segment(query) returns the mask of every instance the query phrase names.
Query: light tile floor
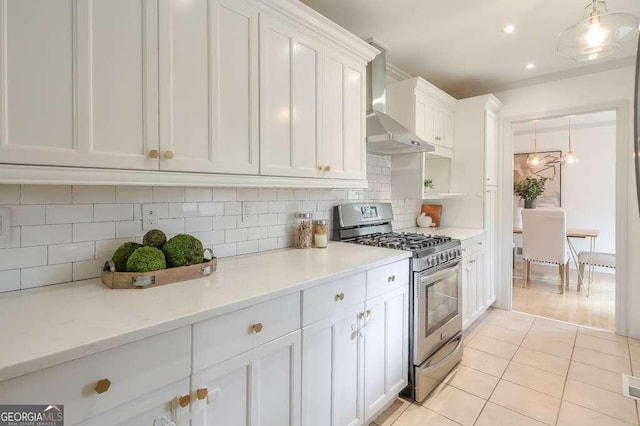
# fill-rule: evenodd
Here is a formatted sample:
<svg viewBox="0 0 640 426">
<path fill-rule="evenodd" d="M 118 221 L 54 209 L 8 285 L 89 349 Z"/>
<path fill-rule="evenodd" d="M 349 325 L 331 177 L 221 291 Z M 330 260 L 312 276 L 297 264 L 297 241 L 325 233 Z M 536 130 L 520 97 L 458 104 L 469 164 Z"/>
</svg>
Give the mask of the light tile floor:
<svg viewBox="0 0 640 426">
<path fill-rule="evenodd" d="M 638 409 L 635 401 L 622 395 L 622 373 L 634 373 L 640 376 L 640 340 L 622 337 L 610 332 L 581 327 L 567 323 L 516 312 L 497 310 L 491 311 L 467 331 L 463 360 L 436 390 L 421 405 L 400 399 L 372 424 L 379 426 L 449 426 L 462 425 L 491 426 L 540 426 L 545 425 L 624 426 L 639 424 Z"/>
</svg>

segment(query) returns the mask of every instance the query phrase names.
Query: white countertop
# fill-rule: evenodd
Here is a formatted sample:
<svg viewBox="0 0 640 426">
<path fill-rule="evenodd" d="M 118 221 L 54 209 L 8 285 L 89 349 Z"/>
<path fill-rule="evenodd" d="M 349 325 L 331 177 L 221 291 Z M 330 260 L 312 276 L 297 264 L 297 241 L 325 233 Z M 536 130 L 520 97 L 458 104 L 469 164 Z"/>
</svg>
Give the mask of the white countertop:
<svg viewBox="0 0 640 426">
<path fill-rule="evenodd" d="M 220 259 L 215 273 L 210 277 L 148 289 L 112 290 L 103 285 L 99 279 L 95 279 L 14 292 L 0 295 L 0 338 L 3 348 L 0 352 L 0 381 L 11 378 L 157 334 L 345 276 L 410 257 L 411 252 L 341 243 L 330 243 L 328 248 L 303 250 L 287 249 L 257 254 Z"/>
<path fill-rule="evenodd" d="M 445 235 L 455 239 L 463 240 L 475 237 L 484 234 L 484 229 L 471 228 L 449 227 L 441 227 L 443 228 L 433 227 L 427 228 L 413 227 L 415 228 L 410 228 L 399 230 L 397 231 L 402 232 L 410 232 L 426 234 L 436 234 Z"/>
</svg>

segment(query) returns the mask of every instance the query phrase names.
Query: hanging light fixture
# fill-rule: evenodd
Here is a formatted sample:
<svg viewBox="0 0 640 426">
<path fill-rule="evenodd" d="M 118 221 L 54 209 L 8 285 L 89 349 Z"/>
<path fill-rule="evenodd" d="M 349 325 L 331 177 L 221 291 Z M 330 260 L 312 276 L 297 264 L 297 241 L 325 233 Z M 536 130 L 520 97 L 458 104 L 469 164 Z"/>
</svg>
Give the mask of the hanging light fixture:
<svg viewBox="0 0 640 426">
<path fill-rule="evenodd" d="M 569 165 L 574 164 L 577 160 L 572 150 L 571 131 L 571 121 L 572 115 L 567 118 L 569 119 L 568 138 L 569 148 L 566 154 L 565 155 L 562 159 L 562 164 L 566 164 Z"/>
<path fill-rule="evenodd" d="M 545 164 L 545 158 L 537 152 L 537 120 L 533 121 L 534 125 L 534 153 L 529 155 L 526 161 L 529 166 L 534 168 L 543 167 Z"/>
<path fill-rule="evenodd" d="M 585 7 L 583 19 L 575 25 L 565 30 L 558 35 L 557 44 L 557 52 L 561 55 L 576 61 L 587 61 L 602 58 L 613 54 L 619 50 L 622 43 L 634 41 L 638 28 L 638 18 L 633 14 L 622 12 L 608 12 L 605 1 L 592 0 L 591 4 Z"/>
</svg>

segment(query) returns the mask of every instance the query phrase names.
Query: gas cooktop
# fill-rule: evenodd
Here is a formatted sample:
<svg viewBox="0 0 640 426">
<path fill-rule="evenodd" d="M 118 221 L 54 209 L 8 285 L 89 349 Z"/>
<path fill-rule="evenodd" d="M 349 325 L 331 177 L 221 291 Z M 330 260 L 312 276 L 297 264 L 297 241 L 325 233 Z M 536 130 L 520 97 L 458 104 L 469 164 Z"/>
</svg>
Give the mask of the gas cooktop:
<svg viewBox="0 0 640 426">
<path fill-rule="evenodd" d="M 440 235 L 428 235 L 416 233 L 404 233 L 391 232 L 387 233 L 382 233 L 374 234 L 358 237 L 352 241 L 358 244 L 411 251 L 416 251 L 440 245 L 445 243 L 451 241 L 451 237 Z"/>
</svg>

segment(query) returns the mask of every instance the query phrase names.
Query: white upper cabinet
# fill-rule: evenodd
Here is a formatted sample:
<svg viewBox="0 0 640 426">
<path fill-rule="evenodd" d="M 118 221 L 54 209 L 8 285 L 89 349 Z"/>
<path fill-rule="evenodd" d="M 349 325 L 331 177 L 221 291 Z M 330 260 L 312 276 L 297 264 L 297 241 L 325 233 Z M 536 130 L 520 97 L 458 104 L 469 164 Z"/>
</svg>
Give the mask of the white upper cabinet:
<svg viewBox="0 0 640 426">
<path fill-rule="evenodd" d="M 426 154 L 430 157 L 440 157 L 449 158 L 453 157 L 454 137 L 454 123 L 455 99 L 435 86 L 420 77 L 414 77 L 390 85 L 387 89 L 387 113 L 424 140 L 435 145 L 435 151 Z"/>
<path fill-rule="evenodd" d="M 241 1 L 221 0 L 194 0 L 187 2 L 176 0 L 160 0 L 160 159 L 161 170 L 250 174 L 258 174 L 258 168 L 258 10 Z"/>
<path fill-rule="evenodd" d="M 496 112 L 488 108 L 485 112 L 485 185 L 496 186 L 498 179 L 498 118 Z"/>
<path fill-rule="evenodd" d="M 323 146 L 322 165 L 325 171 L 324 176 L 331 178 L 354 179 L 366 179 L 365 111 L 365 66 L 354 63 L 335 52 L 325 52 L 323 63 Z"/>
<path fill-rule="evenodd" d="M 261 15 L 260 21 L 261 81 L 261 173 L 265 175 L 309 177 L 320 177 L 319 161 L 321 141 L 320 124 L 321 103 L 320 94 L 321 49 L 319 44 L 305 37 L 286 25 L 265 15 Z"/>
<path fill-rule="evenodd" d="M 5 0 L 0 3 L 3 12 L 0 23 L 0 54 L 5 58 L 0 67 L 1 128 L 0 162 L 9 163 L 108 168 L 157 169 L 159 161 L 149 157 L 147 152 L 158 147 L 157 92 L 157 5 L 154 1 L 132 0 L 54 0 L 43 2 L 32 0 Z"/>
</svg>

